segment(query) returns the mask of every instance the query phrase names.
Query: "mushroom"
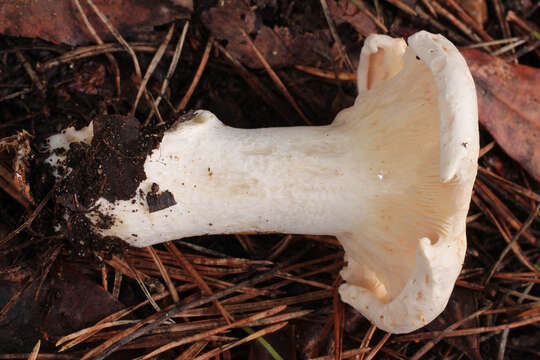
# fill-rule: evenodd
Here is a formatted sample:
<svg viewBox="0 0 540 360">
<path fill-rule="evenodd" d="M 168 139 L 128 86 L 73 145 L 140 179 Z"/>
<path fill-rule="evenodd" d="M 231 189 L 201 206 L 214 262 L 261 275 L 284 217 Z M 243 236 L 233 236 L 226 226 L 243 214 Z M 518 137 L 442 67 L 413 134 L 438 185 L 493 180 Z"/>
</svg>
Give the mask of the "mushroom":
<svg viewBox="0 0 540 360">
<path fill-rule="evenodd" d="M 226 126 L 209 111 L 195 111 L 187 121 L 178 122 L 164 134 L 159 147 L 149 154 L 144 163 L 145 180 L 141 181 L 134 198 L 114 201 L 99 198 L 88 215 L 96 231 L 104 236 L 117 236 L 137 248 L 194 235 L 248 232 L 335 235 L 344 247 L 347 264 L 341 273 L 345 282 L 339 289 L 341 298 L 360 312 L 378 327 L 393 334 L 413 331 L 432 321 L 445 308 L 462 265 L 466 249 L 466 218 L 477 168 L 479 143 L 476 96 L 474 83 L 465 61 L 453 44 L 442 36 L 421 31 L 404 40 L 376 34 L 368 37 L 362 50 L 358 72 L 358 96 L 353 106 L 340 112 L 331 125 L 243 129 Z M 105 228 L 98 226 L 104 214 L 113 220 Z"/>
</svg>

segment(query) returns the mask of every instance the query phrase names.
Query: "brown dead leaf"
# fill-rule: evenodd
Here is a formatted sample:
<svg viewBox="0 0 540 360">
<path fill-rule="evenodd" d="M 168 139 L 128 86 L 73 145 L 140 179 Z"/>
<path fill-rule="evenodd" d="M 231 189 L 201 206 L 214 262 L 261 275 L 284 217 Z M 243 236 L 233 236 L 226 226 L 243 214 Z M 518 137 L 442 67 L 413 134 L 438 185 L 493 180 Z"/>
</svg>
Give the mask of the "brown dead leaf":
<svg viewBox="0 0 540 360">
<path fill-rule="evenodd" d="M 287 27 L 274 27 L 273 29 L 262 24 L 262 20 L 255 14 L 243 0 L 227 0 L 224 5 L 212 8 L 202 13 L 201 18 L 204 24 L 218 40 L 226 40 L 225 47 L 229 53 L 242 63 L 252 68 L 262 68 L 263 66 L 251 47 L 246 41 L 240 29 L 242 29 L 251 36 L 257 48 L 272 67 L 281 67 L 293 64 L 311 65 L 315 66 L 321 64 L 321 54 L 331 58 L 330 51 L 331 38 L 327 31 L 319 31 L 311 33 L 292 35 Z"/>
<path fill-rule="evenodd" d="M 476 84 L 479 110 L 479 120 L 491 134 L 508 155 L 518 162 L 536 179 L 540 181 L 540 69 L 521 65 L 510 64 L 498 58 L 473 49 L 461 49 L 462 53 L 467 61 Z"/>
<path fill-rule="evenodd" d="M 35 298 L 36 290 L 39 282 L 37 281 L 25 290 L 20 298 L 0 321 L 0 353 L 21 352 L 30 351 L 38 339 L 42 339 L 46 347 L 51 347 L 60 337 L 94 324 L 102 318 L 123 308 L 121 304 L 99 285 L 72 266 L 64 266 L 47 277 L 40 289 L 38 299 Z M 22 285 L 0 280 L 0 304 L 4 305 Z"/>
<path fill-rule="evenodd" d="M 0 7 L 0 33 L 12 36 L 18 36 L 43 39 L 55 43 L 64 43 L 72 45 L 78 45 L 93 42 L 93 38 L 82 21 L 80 15 L 72 0 L 50 0 L 48 1 L 4 1 Z M 93 0 L 97 7 L 108 17 L 111 22 L 123 35 L 152 30 L 153 26 L 163 24 L 179 18 L 188 18 L 193 6 L 193 0 L 153 0 L 114 1 L 104 0 Z M 89 7 L 85 0 L 80 0 L 81 4 L 92 25 L 104 40 L 112 40 L 113 38 L 106 27 Z"/>
<path fill-rule="evenodd" d="M 374 22 L 367 15 L 360 11 L 358 7 L 354 5 L 352 1 L 344 1 L 338 2 L 334 0 L 328 0 L 328 6 L 332 16 L 337 25 L 347 22 L 360 34 L 365 37 L 369 36 L 371 34 L 375 34 L 379 32 Z"/>
</svg>

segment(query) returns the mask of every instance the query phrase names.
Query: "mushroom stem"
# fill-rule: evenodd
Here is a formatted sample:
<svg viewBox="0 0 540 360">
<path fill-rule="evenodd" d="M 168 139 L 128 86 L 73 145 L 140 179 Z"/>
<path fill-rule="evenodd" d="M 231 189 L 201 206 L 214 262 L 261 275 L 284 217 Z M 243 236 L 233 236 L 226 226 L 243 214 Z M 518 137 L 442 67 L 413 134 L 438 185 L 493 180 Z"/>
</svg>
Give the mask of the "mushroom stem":
<svg viewBox="0 0 540 360">
<path fill-rule="evenodd" d="M 334 130 L 335 126 L 250 129 L 239 129 L 226 126 L 208 111 L 198 111 L 195 120 L 179 125 L 177 129 L 166 134 L 159 149 L 145 165 L 145 172 L 158 175 L 150 179 L 159 185 L 161 191 L 169 190 L 174 193 L 177 209 L 170 225 L 182 233 L 175 232 L 175 237 L 205 234 L 218 234 L 244 232 L 267 232 L 324 234 L 337 235 L 353 221 L 351 210 L 358 207 L 358 201 L 347 191 L 348 183 L 357 183 L 359 170 L 356 163 L 349 160 L 354 156 L 348 147 L 351 142 L 346 135 Z M 168 215 L 166 209 L 148 216 L 161 217 Z M 174 169 L 173 177 L 169 169 Z"/>
<path fill-rule="evenodd" d="M 340 286 L 340 296 L 383 330 L 396 333 L 413 331 L 433 320 L 445 307 L 462 265 L 466 247 L 465 222 L 476 172 L 479 143 L 476 95 L 473 81 L 464 59 L 450 42 L 440 35 L 421 32 L 409 37 L 409 48 L 403 40 L 380 36 L 367 38 L 361 56 L 358 77 L 359 94 L 353 106 L 340 112 L 331 125 L 316 127 L 295 127 L 246 130 L 227 127 L 208 111 L 196 111 L 191 119 L 178 123 L 165 133 L 159 145 L 144 161 L 145 180 L 139 183 L 136 195 L 131 199 L 111 201 L 101 197 L 88 215 L 100 235 L 118 237 L 135 246 L 144 246 L 194 235 L 248 232 L 269 232 L 335 235 L 344 247 L 347 264 L 341 274 L 346 282 Z M 104 214 L 112 219 L 105 229 L 99 225 Z"/>
</svg>

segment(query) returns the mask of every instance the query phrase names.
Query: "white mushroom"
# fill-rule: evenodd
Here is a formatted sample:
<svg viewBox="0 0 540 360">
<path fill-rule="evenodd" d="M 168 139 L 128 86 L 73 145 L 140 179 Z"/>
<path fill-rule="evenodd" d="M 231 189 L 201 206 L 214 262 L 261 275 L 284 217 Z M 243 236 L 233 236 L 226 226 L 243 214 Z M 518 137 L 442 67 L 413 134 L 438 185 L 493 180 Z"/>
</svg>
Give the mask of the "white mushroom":
<svg viewBox="0 0 540 360">
<path fill-rule="evenodd" d="M 110 202 L 103 198 L 97 200 L 98 210 L 88 215 L 94 223 L 98 224 L 98 212 L 112 217 L 113 223 L 109 229 L 94 228 L 103 235 L 119 237 L 131 244 L 140 247 L 194 235 L 257 232 L 335 235 L 343 246 L 348 264 L 341 273 L 346 283 L 339 288 L 342 299 L 360 312 L 381 329 L 394 333 L 411 332 L 432 321 L 445 307 L 461 268 L 466 248 L 465 221 L 476 171 L 479 144 L 476 95 L 473 80 L 464 60 L 456 48 L 445 37 L 422 31 L 410 37 L 408 43 L 382 35 L 368 37 L 362 51 L 358 75 L 359 94 L 353 106 L 340 112 L 331 126 L 239 129 L 226 126 L 208 111 L 197 111 L 191 120 L 179 123 L 165 133 L 159 147 L 150 154 L 143 165 L 147 179 L 141 183 L 134 198 Z M 157 200 L 157 207 L 147 202 L 152 199 Z"/>
</svg>

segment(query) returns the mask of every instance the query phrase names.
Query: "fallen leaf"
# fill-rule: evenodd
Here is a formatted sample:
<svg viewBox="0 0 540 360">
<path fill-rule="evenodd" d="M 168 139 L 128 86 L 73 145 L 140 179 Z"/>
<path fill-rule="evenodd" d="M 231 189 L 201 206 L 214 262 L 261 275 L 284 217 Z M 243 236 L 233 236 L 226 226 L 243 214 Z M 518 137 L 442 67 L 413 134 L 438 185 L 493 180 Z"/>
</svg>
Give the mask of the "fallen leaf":
<svg viewBox="0 0 540 360">
<path fill-rule="evenodd" d="M 48 1 L 4 1 L 0 7 L 0 32 L 6 35 L 39 38 L 56 43 L 65 43 L 71 45 L 80 45 L 94 41 L 73 1 L 63 0 L 50 0 Z M 104 13 L 120 33 L 124 36 L 139 32 L 152 30 L 154 26 L 166 23 L 179 18 L 188 18 L 193 6 L 193 0 L 159 0 L 155 1 L 147 0 L 120 1 L 100 0 L 94 0 L 95 5 Z M 79 0 L 89 20 L 103 40 L 112 40 L 113 38 L 110 32 L 87 4 L 86 0 Z"/>
<path fill-rule="evenodd" d="M 479 110 L 479 120 L 508 155 L 518 162 L 536 179 L 540 181 L 540 69 L 522 65 L 510 64 L 501 59 L 474 49 L 461 49 L 462 53 L 468 63 L 476 84 Z"/>
<path fill-rule="evenodd" d="M 204 24 L 218 40 L 226 40 L 225 47 L 229 53 L 242 63 L 251 68 L 262 68 L 263 66 L 251 47 L 246 40 L 240 29 L 244 30 L 252 39 L 255 45 L 269 64 L 273 67 L 281 67 L 291 65 L 320 65 L 325 54 L 331 60 L 331 38 L 328 31 L 324 30 L 303 34 L 292 35 L 287 27 L 277 27 L 271 28 L 262 24 L 262 20 L 253 12 L 243 0 L 227 0 L 223 6 L 218 6 L 203 12 L 201 18 Z"/>
<path fill-rule="evenodd" d="M 328 0 L 328 6 L 333 19 L 337 25 L 344 23 L 348 23 L 360 34 L 365 37 L 369 36 L 371 34 L 375 34 L 379 32 L 374 22 L 355 5 L 354 5 L 352 1 L 344 1 L 338 2 L 334 0 Z"/>
<path fill-rule="evenodd" d="M 50 348 L 60 337 L 94 324 L 103 318 L 123 308 L 122 304 L 100 286 L 72 266 L 63 266 L 58 270 L 49 274 L 40 289 L 38 298 L 34 299 L 39 281 L 36 281 L 24 291 L 19 299 L 0 321 L 0 353 L 21 352 L 30 352 L 37 340 L 41 338 L 45 347 Z M 22 285 L 10 282 L 0 281 L 0 307 L 6 303 Z"/>
</svg>

